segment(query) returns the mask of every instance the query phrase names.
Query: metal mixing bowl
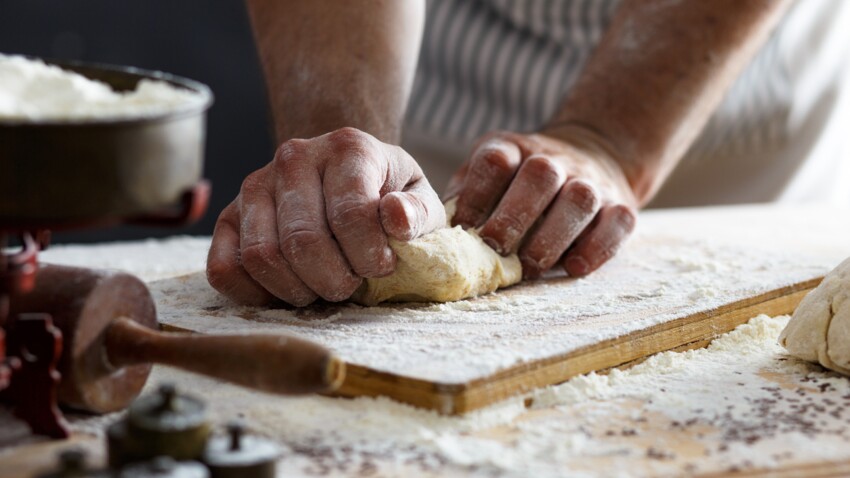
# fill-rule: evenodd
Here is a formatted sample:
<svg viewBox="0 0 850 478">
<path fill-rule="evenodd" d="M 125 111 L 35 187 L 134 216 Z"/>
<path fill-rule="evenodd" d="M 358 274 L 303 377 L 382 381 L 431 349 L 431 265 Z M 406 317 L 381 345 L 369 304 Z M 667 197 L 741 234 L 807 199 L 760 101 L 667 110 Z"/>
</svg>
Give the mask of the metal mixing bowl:
<svg viewBox="0 0 850 478">
<path fill-rule="evenodd" d="M 43 228 L 58 229 L 120 221 L 125 218 L 148 214 L 173 205 L 201 179 L 204 148 L 206 112 L 214 100 L 210 89 L 201 83 L 164 73 L 133 68 L 94 64 L 54 62 L 46 62 L 108 84 L 117 91 L 133 90 L 142 78 L 155 79 L 200 93 L 204 102 L 172 110 L 167 113 L 136 118 L 114 118 L 35 122 L 0 120 L 0 230 L 19 230 Z"/>
</svg>

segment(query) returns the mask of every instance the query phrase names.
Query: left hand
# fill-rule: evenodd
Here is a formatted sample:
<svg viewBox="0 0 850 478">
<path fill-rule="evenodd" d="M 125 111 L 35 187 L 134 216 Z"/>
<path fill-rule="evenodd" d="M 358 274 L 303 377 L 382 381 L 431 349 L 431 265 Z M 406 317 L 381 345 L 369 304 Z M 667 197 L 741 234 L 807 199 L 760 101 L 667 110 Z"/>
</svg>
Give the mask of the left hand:
<svg viewBox="0 0 850 478">
<path fill-rule="evenodd" d="M 560 263 L 570 276 L 583 276 L 597 269 L 613 256 L 634 228 L 638 202 L 621 167 L 603 148 L 594 146 L 584 138 L 559 139 L 545 134 L 522 134 L 507 132 L 496 132 L 485 135 L 477 142 L 469 159 L 452 178 L 447 191 L 447 198 L 458 196 L 457 207 L 452 223 L 466 227 L 480 227 L 480 236 L 500 254 L 518 252 L 526 278 L 534 278 Z"/>
</svg>

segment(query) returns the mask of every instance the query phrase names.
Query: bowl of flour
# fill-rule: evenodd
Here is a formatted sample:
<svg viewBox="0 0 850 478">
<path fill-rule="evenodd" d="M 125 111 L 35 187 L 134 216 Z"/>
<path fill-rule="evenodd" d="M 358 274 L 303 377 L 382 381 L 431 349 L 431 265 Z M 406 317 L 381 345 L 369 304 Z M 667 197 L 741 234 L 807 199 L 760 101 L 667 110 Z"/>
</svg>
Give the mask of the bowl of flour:
<svg viewBox="0 0 850 478">
<path fill-rule="evenodd" d="M 165 73 L 128 67 L 79 63 L 59 63 L 21 56 L 0 54 L 0 229 L 44 227 L 59 228 L 118 220 L 154 212 L 177 203 L 183 194 L 199 181 L 202 170 L 205 136 L 206 112 L 214 100 L 210 89 L 201 83 Z"/>
</svg>

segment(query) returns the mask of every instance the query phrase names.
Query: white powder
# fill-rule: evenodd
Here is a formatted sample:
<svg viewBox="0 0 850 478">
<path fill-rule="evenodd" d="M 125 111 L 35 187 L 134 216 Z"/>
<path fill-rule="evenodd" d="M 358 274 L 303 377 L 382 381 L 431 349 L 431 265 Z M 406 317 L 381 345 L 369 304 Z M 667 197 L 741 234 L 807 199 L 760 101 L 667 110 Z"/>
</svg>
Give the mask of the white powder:
<svg viewBox="0 0 850 478">
<path fill-rule="evenodd" d="M 155 367 L 148 390 L 164 379 L 178 382 L 182 388 L 209 400 L 217 423 L 241 416 L 257 430 L 283 442 L 288 448 L 280 464 L 281 476 L 613 476 L 676 476 L 761 467 L 787 466 L 807 462 L 850 459 L 850 380 L 788 357 L 775 341 L 788 318 L 761 317 L 720 338 L 705 350 L 660 354 L 630 369 L 582 376 L 524 397 L 516 397 L 463 417 L 446 417 L 381 398 L 335 399 L 324 397 L 283 398 L 259 393 L 163 367 Z M 628 311 L 641 301 L 664 299 L 655 305 L 690 304 L 689 295 L 699 290 L 717 290 L 742 280 L 746 288 L 765 288 L 775 282 L 771 269 L 804 275 L 827 269 L 847 253 L 848 222 L 832 220 L 847 213 L 817 206 L 802 210 L 762 207 L 644 213 L 639 236 L 617 261 L 646 272 L 646 281 L 627 281 L 617 276 L 615 266 L 575 283 L 577 296 L 589 295 L 601 311 Z M 527 342 L 516 342 L 516 348 L 503 345 L 510 337 L 531 337 L 532 345 L 561 346 L 574 340 L 546 322 L 546 307 L 533 296 L 499 294 L 476 300 L 441 305 L 408 307 L 409 316 L 400 319 L 395 308 L 340 307 L 317 317 L 277 310 L 253 311 L 261 320 L 241 320 L 242 326 L 278 328 L 290 323 L 339 344 L 359 345 L 369 361 L 400 347 L 411 347 L 396 357 L 409 372 L 424 369 L 423 360 L 434 360 L 433 373 L 454 373 L 438 369 L 441 362 L 475 373 L 536 353 Z M 125 268 L 149 281 L 202 269 L 208 241 L 200 238 L 84 247 L 56 247 L 43 254 L 44 260 L 92 266 Z M 189 295 L 194 289 L 176 281 L 159 283 L 159 294 L 179 293 L 172 303 L 226 303 L 212 294 Z M 538 322 L 518 323 L 508 314 L 487 318 L 486 313 L 507 308 L 533 310 Z M 433 341 L 417 343 L 416 326 L 425 330 L 430 319 Z M 594 339 L 590 327 L 579 332 L 578 342 Z M 74 419 L 76 428 L 91 430 L 87 417 Z M 540 281 L 536 286 L 544 296 L 549 285 Z M 448 350 L 441 345 L 443 341 L 457 345 Z M 592 320 L 586 317 L 569 328 Z M 754 216 L 762 222 L 752 228 Z M 534 401 L 526 410 L 525 399 Z"/>
<path fill-rule="evenodd" d="M 115 92 L 106 84 L 37 60 L 30 59 L 20 56 L 0 54 L 0 120 L 33 121 L 58 120 L 80 120 L 104 118 L 129 118 L 156 115 L 191 106 L 200 106 L 207 100 L 206 96 L 197 92 L 172 86 L 166 82 L 144 79 L 139 82 L 135 91 L 127 92 Z"/>
<path fill-rule="evenodd" d="M 335 399 L 324 397 L 279 397 L 255 392 L 164 367 L 156 367 L 146 390 L 153 391 L 160 381 L 175 381 L 185 390 L 210 401 L 214 420 L 220 424 L 237 416 L 247 421 L 251 428 L 282 443 L 286 451 L 279 465 L 281 476 L 453 476 L 466 473 L 473 476 L 544 477 L 666 476 L 782 466 L 818 460 L 850 460 L 850 380 L 785 355 L 775 340 L 789 318 L 761 316 L 714 341 L 708 348 L 680 353 L 661 353 L 628 370 L 614 370 L 608 375 L 590 374 L 459 417 L 449 417 L 399 404 L 384 398 Z M 103 423 L 103 418 L 75 417 L 74 428 L 88 432 Z"/>
<path fill-rule="evenodd" d="M 522 285 L 473 300 L 442 304 L 415 304 L 374 307 L 334 304 L 303 310 L 249 308 L 232 305 L 209 286 L 202 271 L 187 278 L 164 279 L 150 284 L 162 323 L 215 333 L 288 333 L 325 344 L 349 362 L 400 375 L 445 383 L 459 383 L 482 378 L 512 366 L 566 353 L 601 340 L 614 338 L 678 317 L 705 310 L 823 274 L 850 252 L 841 232 L 850 228 L 850 223 L 822 221 L 813 226 L 796 224 L 794 219 L 829 218 L 840 213 L 818 207 L 797 216 L 766 208 L 755 213 L 733 208 L 712 213 L 712 209 L 688 216 L 681 212 L 660 211 L 642 214 L 640 231 L 612 262 L 587 278 L 575 281 L 557 278 Z M 130 269 L 149 281 L 167 276 L 169 267 L 176 274 L 202 270 L 208 242 L 201 239 L 168 241 L 157 248 L 157 243 L 99 246 L 96 259 L 84 248 L 58 247 L 45 252 L 44 260 L 102 265 Z M 764 219 L 761 237 L 740 241 L 741 224 L 751 224 L 753 216 Z M 804 239 L 811 249 L 796 250 L 783 241 Z M 778 234 L 770 229 L 771 223 L 783 226 Z M 839 245 L 837 252 L 829 252 L 832 243 Z M 790 236 L 785 230 L 801 231 Z M 622 320 L 625 313 L 634 320 Z"/>
</svg>

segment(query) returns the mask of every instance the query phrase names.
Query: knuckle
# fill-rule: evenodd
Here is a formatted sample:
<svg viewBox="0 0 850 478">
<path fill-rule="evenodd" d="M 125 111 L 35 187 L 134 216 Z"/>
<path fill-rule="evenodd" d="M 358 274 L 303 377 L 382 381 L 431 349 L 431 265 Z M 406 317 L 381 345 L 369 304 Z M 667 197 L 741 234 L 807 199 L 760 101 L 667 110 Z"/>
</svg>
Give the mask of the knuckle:
<svg viewBox="0 0 850 478">
<path fill-rule="evenodd" d="M 569 182 L 565 189 L 565 200 L 572 204 L 582 213 L 588 215 L 594 212 L 599 208 L 600 200 L 598 193 L 592 185 L 582 180 L 574 180 Z"/>
<path fill-rule="evenodd" d="M 220 292 L 225 293 L 230 290 L 230 277 L 233 277 L 233 272 L 229 266 L 225 263 L 220 261 L 211 261 L 207 263 L 206 274 L 208 281 L 212 287 Z"/>
<path fill-rule="evenodd" d="M 633 232 L 637 219 L 637 213 L 630 207 L 625 205 L 620 204 L 611 206 L 612 211 L 611 215 L 614 221 L 622 227 L 622 228 L 627 234 Z"/>
<path fill-rule="evenodd" d="M 250 192 L 258 190 L 263 188 L 265 183 L 265 174 L 264 169 L 259 169 L 247 175 L 243 181 L 240 189 L 240 193 Z"/>
<path fill-rule="evenodd" d="M 305 251 L 311 249 L 322 241 L 322 235 L 317 231 L 306 228 L 295 223 L 288 226 L 283 230 L 280 245 L 280 249 L 285 258 L 291 263 L 299 261 L 300 258 L 305 257 Z"/>
<path fill-rule="evenodd" d="M 477 156 L 479 165 L 485 170 L 487 174 L 492 174 L 500 177 L 512 175 L 515 171 L 515 167 L 512 161 L 510 160 L 508 151 L 505 148 L 494 145 L 485 145 L 479 152 Z"/>
<path fill-rule="evenodd" d="M 247 271 L 264 271 L 271 267 L 276 261 L 277 256 L 280 254 L 276 244 L 268 243 L 260 243 L 250 246 L 241 251 L 240 260 Z"/>
<path fill-rule="evenodd" d="M 300 139 L 290 139 L 280 144 L 275 155 L 275 159 L 282 161 L 299 159 L 305 157 L 308 149 L 308 140 Z"/>
<path fill-rule="evenodd" d="M 327 138 L 332 147 L 336 150 L 350 151 L 353 150 L 361 150 L 367 147 L 371 142 L 371 137 L 366 133 L 358 129 L 351 127 L 344 127 L 327 134 Z"/>
<path fill-rule="evenodd" d="M 273 161 L 273 167 L 279 173 L 285 174 L 290 171 L 292 167 L 303 163 L 304 160 L 309 157 L 308 148 L 308 140 L 298 139 L 291 139 L 281 144 L 278 148 Z"/>
<path fill-rule="evenodd" d="M 512 235 L 516 235 L 521 233 L 525 226 L 525 222 L 518 217 L 512 214 L 503 214 L 498 217 L 497 222 L 508 234 Z"/>
<path fill-rule="evenodd" d="M 328 220 L 331 227 L 337 235 L 346 233 L 347 231 L 359 229 L 359 225 L 369 217 L 368 209 L 361 200 L 347 200 L 335 204 L 330 207 L 328 213 Z"/>
<path fill-rule="evenodd" d="M 531 180 L 536 184 L 543 186 L 559 185 L 562 180 L 563 175 L 560 167 L 549 158 L 544 156 L 532 156 L 526 160 L 523 166 L 525 174 L 529 175 Z"/>
</svg>

